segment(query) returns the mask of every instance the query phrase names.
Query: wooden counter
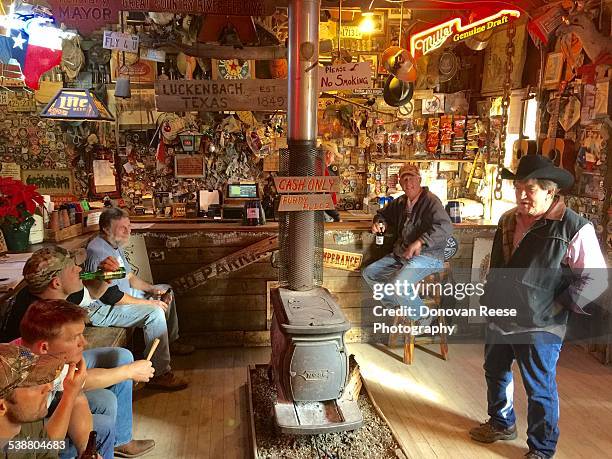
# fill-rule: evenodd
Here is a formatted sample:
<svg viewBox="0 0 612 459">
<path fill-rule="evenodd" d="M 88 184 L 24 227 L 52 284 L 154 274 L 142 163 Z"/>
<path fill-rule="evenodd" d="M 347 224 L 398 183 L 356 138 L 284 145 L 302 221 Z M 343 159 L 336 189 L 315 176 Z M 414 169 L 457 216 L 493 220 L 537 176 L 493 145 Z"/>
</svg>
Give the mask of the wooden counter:
<svg viewBox="0 0 612 459">
<path fill-rule="evenodd" d="M 268 255 L 244 266 L 218 261 L 240 250 L 278 234 L 278 224 L 274 221 L 262 226 L 251 227 L 233 223 L 177 223 L 157 220 L 149 223 L 134 221 L 132 225 L 133 232 L 144 237 L 154 283 L 168 283 L 208 266 L 215 274 L 196 287 L 176 295 L 181 334 L 196 346 L 253 345 L 269 343 L 269 322 L 271 315 L 269 300 L 269 289 L 275 286 L 278 279 L 278 268 L 272 265 L 277 257 Z M 371 314 L 371 294 L 361 277 L 360 273 L 325 267 L 323 285 L 334 295 L 353 327 L 347 337 L 349 343 L 365 340 L 367 331 L 358 327 L 361 319 Z M 363 267 L 387 253 L 392 249 L 386 245 L 382 250 L 375 246 L 370 221 L 352 221 L 325 224 L 324 243 L 326 249 L 363 255 Z M 452 266 L 471 269 L 474 237 L 492 239 L 496 226 L 465 223 L 455 226 L 455 236 L 459 242 L 458 252 L 452 260 Z"/>
</svg>

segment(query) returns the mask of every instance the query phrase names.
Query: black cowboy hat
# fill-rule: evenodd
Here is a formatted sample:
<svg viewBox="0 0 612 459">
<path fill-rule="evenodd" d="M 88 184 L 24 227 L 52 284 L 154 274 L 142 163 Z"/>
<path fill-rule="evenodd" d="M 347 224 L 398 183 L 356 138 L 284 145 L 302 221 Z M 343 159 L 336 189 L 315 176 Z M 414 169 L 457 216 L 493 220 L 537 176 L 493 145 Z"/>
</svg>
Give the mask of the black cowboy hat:
<svg viewBox="0 0 612 459">
<path fill-rule="evenodd" d="M 509 169 L 503 168 L 500 175 L 504 179 L 514 180 L 545 179 L 556 182 L 560 189 L 570 188 L 574 182 L 574 178 L 571 173 L 564 169 L 555 166 L 551 159 L 541 155 L 530 155 L 524 155 L 519 162 L 516 173 L 512 173 Z"/>
<path fill-rule="evenodd" d="M 389 75 L 384 85 L 383 94 L 384 101 L 389 105 L 393 107 L 399 107 L 408 103 L 412 98 L 414 90 L 414 83 L 403 81 L 392 75 Z"/>
</svg>

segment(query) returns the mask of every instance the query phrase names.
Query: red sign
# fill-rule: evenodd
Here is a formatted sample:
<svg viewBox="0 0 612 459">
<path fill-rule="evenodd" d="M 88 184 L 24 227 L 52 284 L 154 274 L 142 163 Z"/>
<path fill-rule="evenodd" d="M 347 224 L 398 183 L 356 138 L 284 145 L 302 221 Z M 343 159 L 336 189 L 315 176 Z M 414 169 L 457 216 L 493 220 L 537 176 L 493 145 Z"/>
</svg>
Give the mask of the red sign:
<svg viewBox="0 0 612 459">
<path fill-rule="evenodd" d="M 82 34 L 86 35 L 108 24 L 113 24 L 119 22 L 119 11 L 163 12 L 184 13 L 204 15 L 213 14 L 227 16 L 265 16 L 273 14 L 275 8 L 272 0 L 251 0 L 247 1 L 239 0 L 101 0 L 97 2 L 89 0 L 48 0 L 57 23 L 63 23 L 70 28 L 75 28 Z"/>
<path fill-rule="evenodd" d="M 411 36 L 410 41 L 410 51 L 415 59 L 427 54 L 439 48 L 447 41 L 459 42 L 482 32 L 488 31 L 509 23 L 513 19 L 519 18 L 521 13 L 517 10 L 512 10 L 504 9 L 495 14 L 469 24 L 463 26 L 461 18 L 454 18 L 436 26 L 417 33 Z"/>
<path fill-rule="evenodd" d="M 275 177 L 274 180 L 277 191 L 282 194 L 285 193 L 328 192 L 338 192 L 339 190 L 340 179 L 336 176 L 329 176 L 303 177 Z"/>
</svg>

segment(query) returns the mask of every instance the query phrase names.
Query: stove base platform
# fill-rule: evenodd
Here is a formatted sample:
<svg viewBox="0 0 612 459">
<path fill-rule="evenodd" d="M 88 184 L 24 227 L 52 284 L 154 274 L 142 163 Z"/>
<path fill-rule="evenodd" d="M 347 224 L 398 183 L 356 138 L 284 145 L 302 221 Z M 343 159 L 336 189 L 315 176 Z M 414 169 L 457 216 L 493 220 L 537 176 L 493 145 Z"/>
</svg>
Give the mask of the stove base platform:
<svg viewBox="0 0 612 459">
<path fill-rule="evenodd" d="M 322 402 L 310 402 L 274 403 L 274 411 L 276 423 L 281 433 L 307 435 L 354 430 L 362 426 L 363 419 L 356 401 L 339 399 Z"/>
<path fill-rule="evenodd" d="M 252 459 L 287 457 L 303 459 L 337 458 L 350 457 L 385 459 L 404 459 L 408 457 L 398 441 L 398 437 L 370 395 L 365 381 L 356 402 L 363 419 L 361 428 L 321 434 L 305 432 L 312 435 L 295 435 L 283 433 L 274 418 L 275 412 L 276 388 L 269 380 L 267 373 L 268 364 L 247 367 L 247 382 L 245 386 L 247 401 L 249 425 L 250 455 Z"/>
</svg>

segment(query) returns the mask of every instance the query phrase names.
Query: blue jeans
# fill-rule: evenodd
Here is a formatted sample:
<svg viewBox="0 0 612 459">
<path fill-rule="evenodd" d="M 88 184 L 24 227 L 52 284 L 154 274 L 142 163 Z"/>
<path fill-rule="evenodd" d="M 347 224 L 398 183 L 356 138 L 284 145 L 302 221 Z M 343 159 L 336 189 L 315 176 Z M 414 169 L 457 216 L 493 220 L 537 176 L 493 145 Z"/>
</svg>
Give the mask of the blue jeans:
<svg viewBox="0 0 612 459">
<path fill-rule="evenodd" d="M 115 419 L 113 415 L 101 412 L 92 413 L 93 423 L 93 430 L 97 432 L 96 443 L 97 450 L 104 459 L 114 459 L 115 429 Z M 70 438 L 66 436 L 66 444 L 65 449 L 59 452 L 60 459 L 74 459 L 78 456 L 76 447 Z M 62 392 L 58 392 L 49 409 L 48 417 L 54 412 L 61 397 Z"/>
<path fill-rule="evenodd" d="M 362 272 L 363 278 L 373 291 L 376 284 L 394 284 L 397 280 L 403 285 L 406 281 L 408 285 L 407 295 L 402 290 L 402 295 L 393 294 L 391 295 L 386 295 L 381 299 L 381 303 L 389 308 L 396 308 L 399 306 L 406 306 L 414 308 L 414 314 L 410 315 L 411 319 L 420 319 L 420 307 L 424 304 L 421 298 L 416 295 L 412 286 L 431 274 L 442 271 L 444 265 L 442 260 L 422 255 L 416 256 L 409 259 L 403 259 L 393 254 L 390 254 L 367 266 Z"/>
<path fill-rule="evenodd" d="M 126 444 L 132 440 L 132 380 L 125 380 L 104 389 L 89 391 L 85 393 L 87 397 L 92 413 L 108 414 L 115 419 L 115 446 Z M 84 352 L 84 357 L 88 368 L 114 368 L 132 363 L 134 359 L 132 354 L 129 350 L 118 347 L 111 348 L 96 348 Z"/>
<path fill-rule="evenodd" d="M 89 318 L 94 326 L 103 327 L 113 326 L 120 327 L 136 327 L 143 328 L 145 344 L 145 355 L 149 350 L 155 338 L 160 338 L 160 343 L 151 360 L 155 371 L 155 376 L 160 376 L 170 371 L 170 356 L 169 343 L 178 339 L 178 321 L 174 299 L 165 314 L 158 306 L 139 305 L 121 305 L 111 306 L 95 301 L 90 308 Z M 146 294 L 139 290 L 133 289 L 128 293 L 135 297 L 144 298 Z M 161 290 L 167 290 L 171 286 L 164 284 L 154 286 Z"/>
<path fill-rule="evenodd" d="M 528 398 L 528 447 L 550 458 L 554 455 L 559 436 L 558 422 L 559 416 L 559 401 L 556 382 L 556 366 L 562 345 L 562 339 L 554 334 L 543 332 L 535 332 L 510 335 L 504 335 L 492 330 L 487 330 L 487 340 L 485 346 L 485 358 L 484 367 L 487 386 L 488 412 L 494 423 L 504 429 L 514 425 L 516 420 L 513 405 L 513 375 L 511 369 L 512 362 L 516 359 Z"/>
</svg>

